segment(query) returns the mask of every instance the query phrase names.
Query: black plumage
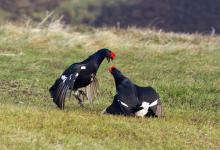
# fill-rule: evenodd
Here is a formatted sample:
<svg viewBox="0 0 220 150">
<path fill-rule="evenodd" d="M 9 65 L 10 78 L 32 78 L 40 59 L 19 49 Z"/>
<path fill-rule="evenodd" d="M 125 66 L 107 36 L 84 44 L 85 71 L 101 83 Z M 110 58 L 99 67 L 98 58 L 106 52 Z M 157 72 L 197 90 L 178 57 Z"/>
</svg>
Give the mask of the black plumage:
<svg viewBox="0 0 220 150">
<path fill-rule="evenodd" d="M 105 58 L 109 61 L 114 59 L 116 55 L 115 53 L 105 48 L 99 50 L 95 53 L 90 56 L 85 60 L 81 62 L 72 64 L 72 65 L 67 68 L 55 82 L 51 87 L 49 90 L 50 93 L 54 103 L 61 109 L 64 109 L 65 100 L 66 96 L 68 90 L 74 91 L 75 97 L 80 101 L 78 102 L 82 105 L 83 100 L 82 97 L 86 95 L 89 100 L 92 100 L 94 94 L 91 94 L 91 92 L 96 93 L 98 82 L 96 78 L 96 74 L 99 68 L 99 67 Z"/>
<path fill-rule="evenodd" d="M 109 71 L 110 71 L 113 76 L 115 80 L 116 90 L 117 94 L 114 97 L 113 101 L 111 105 L 105 109 L 104 113 L 115 114 L 131 115 L 140 116 L 151 116 L 160 117 L 163 115 L 162 112 L 162 106 L 159 94 L 151 87 L 141 87 L 133 83 L 126 77 L 117 69 L 115 67 L 111 67 Z"/>
</svg>

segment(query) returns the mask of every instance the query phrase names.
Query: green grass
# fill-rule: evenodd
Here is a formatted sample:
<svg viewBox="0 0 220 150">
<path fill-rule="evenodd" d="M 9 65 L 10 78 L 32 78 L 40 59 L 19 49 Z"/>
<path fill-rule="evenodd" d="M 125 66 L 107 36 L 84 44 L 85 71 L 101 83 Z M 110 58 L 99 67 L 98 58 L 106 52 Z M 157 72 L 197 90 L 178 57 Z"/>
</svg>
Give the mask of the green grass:
<svg viewBox="0 0 220 150">
<path fill-rule="evenodd" d="M 59 25 L 51 23 L 48 28 L 39 29 L 28 26 L 20 27 L 9 24 L 0 26 L 0 131 L 0 149 L 123 149 L 220 149 L 220 68 L 220 36 L 209 36 L 167 33 L 145 29 L 138 29 L 134 28 L 124 29 L 106 28 L 108 29 L 78 28 L 74 27 L 63 29 Z M 48 89 L 60 73 L 70 64 L 84 59 L 98 49 L 106 46 L 117 53 L 117 58 L 113 63 L 126 75 L 137 84 L 144 86 L 153 86 L 160 94 L 163 102 L 166 118 L 139 118 L 118 116 L 100 115 L 100 111 L 110 104 L 115 93 L 115 88 L 112 76 L 107 72 L 107 68 L 111 65 L 104 61 L 98 73 L 100 84 L 99 96 L 92 105 L 86 102 L 85 108 L 80 108 L 75 99 L 67 100 L 66 110 L 62 111 L 55 106 L 49 96 Z"/>
</svg>

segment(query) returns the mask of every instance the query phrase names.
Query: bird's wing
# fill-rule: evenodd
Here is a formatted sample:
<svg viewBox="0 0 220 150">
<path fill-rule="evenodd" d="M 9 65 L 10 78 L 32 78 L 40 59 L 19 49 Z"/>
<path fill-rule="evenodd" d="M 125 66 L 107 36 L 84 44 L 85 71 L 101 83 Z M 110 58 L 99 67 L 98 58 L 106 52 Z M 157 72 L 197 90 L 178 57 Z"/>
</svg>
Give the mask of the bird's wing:
<svg viewBox="0 0 220 150">
<path fill-rule="evenodd" d="M 117 91 L 118 97 L 118 101 L 120 105 L 121 109 L 125 115 L 129 115 L 133 114 L 135 109 L 138 104 L 139 106 L 139 102 L 137 96 L 135 94 L 134 87 L 132 83 L 128 80 L 124 82 L 119 86 L 118 85 Z"/>
<path fill-rule="evenodd" d="M 116 86 L 117 93 L 114 97 L 112 104 L 108 107 L 106 108 L 105 112 L 111 114 L 124 115 L 128 116 L 130 115 L 134 115 L 134 111 L 136 107 L 139 103 L 139 102 L 135 94 L 134 87 L 132 83 L 128 79 L 124 79 L 120 84 Z"/>
<path fill-rule="evenodd" d="M 104 113 L 106 113 L 116 115 L 124 114 L 124 111 L 120 108 L 122 107 L 120 102 L 119 99 L 118 95 L 116 94 L 114 97 L 112 104 L 105 109 Z"/>
<path fill-rule="evenodd" d="M 98 80 L 95 76 L 93 77 L 92 78 L 92 82 L 87 86 L 80 89 L 80 90 L 84 92 L 87 98 L 91 103 L 96 96 L 97 96 L 98 92 L 99 82 L 98 84 Z"/>
<path fill-rule="evenodd" d="M 98 79 L 94 76 L 92 79 L 92 81 L 89 85 L 85 87 L 86 91 L 86 94 L 89 101 L 92 102 L 95 96 L 96 97 L 98 93 L 99 82 L 98 84 Z"/>
</svg>

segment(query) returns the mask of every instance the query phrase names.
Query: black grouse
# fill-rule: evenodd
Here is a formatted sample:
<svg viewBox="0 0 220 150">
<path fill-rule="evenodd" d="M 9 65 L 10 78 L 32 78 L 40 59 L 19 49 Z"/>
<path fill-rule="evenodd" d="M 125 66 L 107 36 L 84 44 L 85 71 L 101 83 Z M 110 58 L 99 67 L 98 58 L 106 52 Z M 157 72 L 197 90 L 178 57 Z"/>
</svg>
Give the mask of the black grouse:
<svg viewBox="0 0 220 150">
<path fill-rule="evenodd" d="M 126 77 L 117 69 L 114 66 L 109 69 L 110 72 L 113 76 L 115 81 L 116 89 L 117 94 L 114 96 L 113 103 L 102 112 L 105 113 L 117 115 L 121 115 L 120 114 L 128 116 L 132 115 L 144 117 L 145 116 L 160 117 L 163 115 L 162 112 L 162 105 L 161 103 L 159 94 L 151 87 L 141 87 L 133 83 Z"/>
<path fill-rule="evenodd" d="M 98 83 L 96 78 L 96 74 L 102 62 L 106 57 L 109 63 L 111 59 L 112 61 L 116 56 L 116 54 L 108 49 L 104 48 L 99 50 L 90 56 L 85 60 L 81 62 L 70 65 L 60 76 L 51 87 L 49 90 L 50 93 L 54 103 L 61 109 L 64 109 L 65 104 L 65 100 L 67 93 L 68 90 L 70 90 L 70 94 L 71 96 L 71 91 L 74 91 L 74 95 L 79 102 L 82 107 L 83 105 L 83 97 L 87 97 L 90 102 L 94 97 L 94 96 L 97 91 L 97 87 Z"/>
</svg>

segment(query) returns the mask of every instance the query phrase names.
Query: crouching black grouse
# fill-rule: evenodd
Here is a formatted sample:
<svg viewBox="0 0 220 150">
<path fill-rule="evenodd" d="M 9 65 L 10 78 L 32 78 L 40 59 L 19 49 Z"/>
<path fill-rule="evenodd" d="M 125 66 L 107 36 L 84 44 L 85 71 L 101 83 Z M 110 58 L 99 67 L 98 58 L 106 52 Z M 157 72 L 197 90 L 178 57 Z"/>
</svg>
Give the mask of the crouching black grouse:
<svg viewBox="0 0 220 150">
<path fill-rule="evenodd" d="M 81 62 L 72 64 L 72 65 L 67 68 L 60 76 L 51 87 L 49 90 L 50 93 L 54 103 L 61 109 L 64 109 L 65 104 L 65 100 L 67 93 L 68 89 L 69 90 L 71 95 L 71 91 L 74 91 L 74 95 L 79 102 L 82 107 L 83 105 L 83 97 L 86 97 L 85 96 L 91 101 L 94 97 L 97 92 L 97 88 L 98 82 L 96 78 L 96 74 L 102 62 L 106 57 L 109 63 L 111 59 L 112 61 L 116 56 L 116 54 L 108 49 L 104 48 L 99 50 L 95 53 L 90 56 L 85 60 Z"/>
<path fill-rule="evenodd" d="M 122 114 L 123 115 L 132 115 L 144 117 L 145 116 L 159 117 L 163 116 L 162 111 L 162 106 L 159 95 L 152 87 L 141 87 L 133 83 L 126 77 L 117 69 L 115 67 L 111 67 L 109 70 L 113 76 L 115 80 L 115 82 L 117 94 L 114 96 L 113 103 L 102 112 L 105 113 L 118 115 Z"/>
</svg>

